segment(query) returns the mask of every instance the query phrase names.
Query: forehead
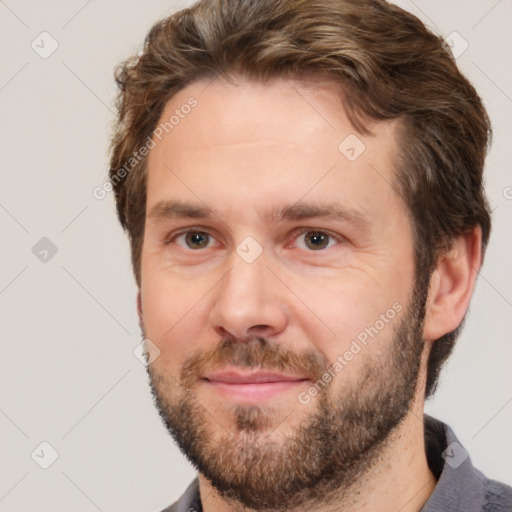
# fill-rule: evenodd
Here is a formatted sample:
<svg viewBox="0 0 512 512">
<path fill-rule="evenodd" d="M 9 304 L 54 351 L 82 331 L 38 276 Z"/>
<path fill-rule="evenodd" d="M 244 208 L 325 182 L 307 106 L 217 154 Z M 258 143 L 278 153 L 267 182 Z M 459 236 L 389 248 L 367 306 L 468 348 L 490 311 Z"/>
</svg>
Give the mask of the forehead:
<svg viewBox="0 0 512 512">
<path fill-rule="evenodd" d="M 346 117 L 345 108 L 350 102 L 339 84 L 328 78 L 318 79 L 311 78 L 293 79 L 276 78 L 264 83 L 233 76 L 229 82 L 221 78 L 193 83 L 177 92 L 167 103 L 161 116 L 159 124 L 165 128 L 164 124 L 172 118 L 172 126 L 162 134 L 179 142 L 183 149 L 194 148 L 199 139 L 203 144 L 218 145 L 242 143 L 265 140 L 282 145 L 302 142 L 306 143 L 303 149 L 312 148 L 321 143 L 336 150 L 342 137 L 357 132 Z M 369 123 L 374 134 L 373 143 L 394 144 L 395 121 Z M 187 107 L 192 101 L 197 104 L 192 108 Z"/>
<path fill-rule="evenodd" d="M 350 123 L 344 110 L 343 95 L 339 85 L 327 80 L 295 80 L 277 79 L 264 84 L 241 79 L 232 83 L 218 79 L 194 83 L 181 90 L 168 101 L 153 137 L 155 144 L 148 157 L 148 210 L 158 202 L 173 196 L 202 199 L 228 207 L 224 200 L 231 195 L 257 208 L 279 201 L 279 194 L 287 194 L 286 203 L 297 201 L 306 195 L 313 201 L 322 199 L 331 204 L 337 199 L 350 208 L 357 200 L 369 206 L 377 193 L 384 200 L 394 194 L 392 187 L 394 172 L 393 155 L 396 150 L 396 122 L 373 123 L 371 135 L 359 134 Z"/>
<path fill-rule="evenodd" d="M 185 104 L 189 97 L 196 97 L 198 104 L 189 117 L 194 117 L 193 134 L 189 123 L 184 123 L 173 135 L 180 138 L 185 147 L 195 146 L 195 135 L 199 136 L 204 144 L 219 145 L 241 142 L 246 143 L 258 140 L 267 140 L 276 144 L 296 143 L 300 140 L 314 143 L 329 134 L 333 135 L 339 128 L 336 124 L 336 118 L 342 117 L 345 121 L 345 116 L 340 98 L 341 94 L 340 88 L 330 82 L 303 82 L 280 79 L 275 79 L 265 84 L 241 79 L 231 82 L 219 78 L 211 82 L 197 82 L 180 91 L 168 102 L 162 116 L 164 120 L 176 109 Z"/>
</svg>

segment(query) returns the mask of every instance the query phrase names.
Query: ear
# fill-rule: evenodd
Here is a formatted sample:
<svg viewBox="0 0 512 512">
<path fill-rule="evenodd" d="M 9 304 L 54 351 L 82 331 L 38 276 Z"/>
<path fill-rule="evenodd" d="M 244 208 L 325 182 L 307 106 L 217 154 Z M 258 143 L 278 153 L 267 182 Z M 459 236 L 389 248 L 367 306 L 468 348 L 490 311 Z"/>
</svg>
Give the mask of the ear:
<svg viewBox="0 0 512 512">
<path fill-rule="evenodd" d="M 468 308 L 478 273 L 482 263 L 482 252 L 481 245 L 482 235 L 480 226 L 476 226 L 472 231 L 465 235 L 461 235 L 455 238 L 449 250 L 440 257 L 438 264 L 431 278 L 426 308 L 426 313 L 424 327 L 424 339 L 428 341 L 435 340 L 457 328 L 461 323 Z"/>
</svg>

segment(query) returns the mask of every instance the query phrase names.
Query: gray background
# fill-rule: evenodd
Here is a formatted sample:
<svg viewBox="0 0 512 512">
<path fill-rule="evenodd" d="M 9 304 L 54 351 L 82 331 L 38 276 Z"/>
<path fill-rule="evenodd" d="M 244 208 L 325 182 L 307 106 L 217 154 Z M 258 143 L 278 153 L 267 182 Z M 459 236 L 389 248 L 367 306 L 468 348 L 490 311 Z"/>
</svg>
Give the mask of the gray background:
<svg viewBox="0 0 512 512">
<path fill-rule="evenodd" d="M 0 428 L 1 432 L 0 501 L 1 511 L 129 511 L 158 510 L 178 498 L 195 474 L 163 428 L 151 400 L 144 367 L 132 354 L 140 339 L 135 307 L 136 290 L 131 273 L 127 242 L 115 218 L 112 194 L 99 201 L 91 193 L 106 180 L 108 138 L 113 118 L 113 66 L 138 49 L 148 29 L 159 18 L 187 4 L 168 1 L 26 1 L 0 0 L 1 68 L 0 74 L 1 130 L 1 163 L 0 220 L 2 228 L 2 270 L 0 280 L 2 322 Z M 511 142 L 511 1 L 436 1 L 404 0 L 399 3 L 444 36 L 457 31 L 470 46 L 457 60 L 483 97 L 494 125 L 495 140 L 487 165 L 487 188 L 494 213 L 493 235 L 465 328 L 434 399 L 426 410 L 452 425 L 476 465 L 489 476 L 512 484 L 512 428 L 511 323 L 512 291 L 510 221 L 512 205 Z M 49 51 L 53 40 L 39 34 L 46 30 L 60 46 L 47 58 L 42 58 L 31 46 L 33 40 L 39 52 Z M 50 462 L 52 450 L 39 444 L 46 440 L 60 455 L 47 470 L 37 465 Z M 58 249 L 54 256 L 42 238 L 47 237 Z"/>
</svg>

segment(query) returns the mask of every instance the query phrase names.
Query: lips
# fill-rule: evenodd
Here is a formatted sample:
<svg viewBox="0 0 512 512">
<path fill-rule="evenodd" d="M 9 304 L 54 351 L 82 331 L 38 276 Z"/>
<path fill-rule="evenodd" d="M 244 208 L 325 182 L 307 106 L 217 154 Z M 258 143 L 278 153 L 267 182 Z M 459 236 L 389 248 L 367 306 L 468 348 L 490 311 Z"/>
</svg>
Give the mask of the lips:
<svg viewBox="0 0 512 512">
<path fill-rule="evenodd" d="M 269 400 L 277 395 L 296 390 L 311 379 L 303 376 L 280 374 L 280 373 L 264 371 L 243 372 L 236 370 L 224 370 L 205 375 L 202 380 L 213 390 L 229 400 L 239 403 L 250 404 L 260 403 Z"/>
<path fill-rule="evenodd" d="M 288 382 L 292 382 L 308 380 L 306 377 L 300 376 L 294 376 L 270 372 L 261 372 L 259 371 L 251 373 L 243 373 L 235 371 L 222 371 L 206 375 L 204 378 L 209 381 L 230 384 L 254 384 L 267 383 Z"/>
</svg>

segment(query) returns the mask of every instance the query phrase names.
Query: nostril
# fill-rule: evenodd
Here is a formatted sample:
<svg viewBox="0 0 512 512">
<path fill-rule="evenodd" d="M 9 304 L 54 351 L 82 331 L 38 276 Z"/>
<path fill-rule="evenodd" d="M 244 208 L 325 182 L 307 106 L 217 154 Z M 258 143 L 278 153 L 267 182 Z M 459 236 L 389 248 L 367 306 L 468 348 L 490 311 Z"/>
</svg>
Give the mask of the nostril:
<svg viewBox="0 0 512 512">
<path fill-rule="evenodd" d="M 232 334 L 222 326 L 215 326 L 214 329 L 217 334 L 222 338 L 231 338 L 232 336 Z"/>
</svg>

